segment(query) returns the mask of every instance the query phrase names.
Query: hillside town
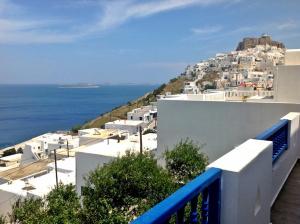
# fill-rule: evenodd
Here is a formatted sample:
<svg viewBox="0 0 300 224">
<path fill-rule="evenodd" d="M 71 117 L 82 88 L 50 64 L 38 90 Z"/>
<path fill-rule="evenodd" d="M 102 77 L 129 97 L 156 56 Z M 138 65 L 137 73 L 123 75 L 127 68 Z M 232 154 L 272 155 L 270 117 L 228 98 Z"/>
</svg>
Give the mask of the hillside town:
<svg viewBox="0 0 300 224">
<path fill-rule="evenodd" d="M 277 65 L 282 65 L 284 62 L 284 56 L 285 50 L 284 45 L 277 42 L 272 41 L 271 37 L 265 34 L 264 34 L 259 38 L 253 38 L 254 45 L 242 43 L 249 42 L 249 39 L 245 38 L 243 42 L 240 43 L 236 51 L 232 51 L 228 53 L 218 53 L 213 57 L 199 62 L 194 65 L 189 65 L 183 74 L 189 81 L 186 82 L 184 88 L 184 93 L 191 94 L 196 94 L 208 88 L 221 89 L 228 89 L 236 88 L 246 90 L 254 90 L 258 89 L 263 90 L 273 90 L 274 78 L 275 71 Z"/>
<path fill-rule="evenodd" d="M 158 158 L 159 163 L 163 166 L 164 162 L 161 158 L 165 151 L 177 144 L 180 139 L 187 138 L 205 144 L 203 151 L 208 157 L 210 163 L 217 161 L 233 149 L 238 150 L 237 146 L 254 137 L 290 112 L 300 112 L 299 91 L 285 91 L 289 89 L 297 89 L 300 82 L 299 74 L 300 68 L 300 49 L 285 49 L 284 45 L 273 41 L 269 35 L 263 35 L 254 41 L 254 46 L 248 38 L 239 44 L 237 50 L 226 53 L 217 53 L 216 56 L 187 67 L 183 75 L 185 80 L 182 93 L 178 94 L 169 93 L 157 96 L 157 101 L 150 104 L 134 109 L 126 114 L 126 119 L 113 119 L 105 123 L 103 127 L 80 129 L 76 132 L 66 131 L 44 134 L 22 143 L 1 150 L 0 163 L 0 214 L 5 215 L 11 211 L 11 205 L 19 198 L 37 197 L 42 198 L 50 192 L 58 183 L 75 185 L 77 194 L 82 196 L 86 176 L 92 171 L 126 154 L 128 150 L 136 153 L 151 152 Z M 255 142 L 257 147 L 266 147 L 261 150 L 269 150 L 271 146 L 266 144 L 262 146 Z M 253 158 L 259 154 L 254 152 L 243 153 Z M 264 199 L 266 193 L 263 188 L 260 198 Z M 279 185 L 282 186 L 280 180 L 274 191 L 278 193 Z M 297 114 L 298 123 L 294 128 L 299 129 L 299 115 Z M 255 198 L 255 193 L 248 194 Z M 266 172 L 263 170 L 250 172 Z M 219 164 L 224 164 L 225 158 Z M 300 153 L 294 157 L 299 158 Z M 276 198 L 277 194 L 271 195 Z M 250 142 L 246 148 L 251 146 Z"/>
</svg>

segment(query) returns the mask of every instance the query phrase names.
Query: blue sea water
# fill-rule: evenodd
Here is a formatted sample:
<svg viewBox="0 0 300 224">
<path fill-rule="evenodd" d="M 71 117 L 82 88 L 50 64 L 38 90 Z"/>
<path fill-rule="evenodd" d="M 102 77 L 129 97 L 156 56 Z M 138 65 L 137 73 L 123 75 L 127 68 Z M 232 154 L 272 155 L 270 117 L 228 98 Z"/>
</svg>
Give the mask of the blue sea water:
<svg viewBox="0 0 300 224">
<path fill-rule="evenodd" d="M 106 112 L 129 101 L 141 96 L 157 87 L 154 85 L 131 85 L 101 86 L 98 88 L 60 88 L 56 85 L 0 85 L 0 149 L 23 141 L 44 133 L 51 131 L 62 130 L 68 130 L 76 124 L 81 124 L 96 117 L 102 113 Z"/>
</svg>

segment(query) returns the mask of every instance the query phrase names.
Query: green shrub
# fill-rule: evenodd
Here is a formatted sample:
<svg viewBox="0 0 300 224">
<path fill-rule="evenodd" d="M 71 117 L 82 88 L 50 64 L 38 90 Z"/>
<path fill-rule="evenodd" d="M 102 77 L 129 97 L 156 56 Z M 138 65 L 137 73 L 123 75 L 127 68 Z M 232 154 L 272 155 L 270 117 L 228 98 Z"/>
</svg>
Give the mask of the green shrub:
<svg viewBox="0 0 300 224">
<path fill-rule="evenodd" d="M 144 135 L 151 133 L 157 133 L 157 131 L 153 129 L 147 129 L 143 132 L 143 136 Z"/>
<path fill-rule="evenodd" d="M 71 132 L 75 133 L 79 133 L 78 132 L 82 127 L 82 125 L 74 125 L 76 126 L 72 127 Z"/>
<path fill-rule="evenodd" d="M 154 156 L 148 153 L 142 154 L 136 154 L 128 152 L 125 156 L 118 158 L 110 163 L 103 166 L 90 173 L 86 180 L 86 185 L 83 200 L 84 212 L 86 215 L 87 221 L 94 224 L 93 220 L 111 219 L 112 217 L 110 213 L 103 211 L 112 210 L 116 217 L 124 222 L 129 222 L 132 218 L 141 214 L 162 200 L 175 191 L 175 185 L 167 171 L 157 165 L 157 162 L 154 158 Z"/>
<path fill-rule="evenodd" d="M 201 147 L 195 144 L 194 144 L 192 140 L 187 139 L 179 142 L 171 151 L 167 150 L 165 153 L 166 161 L 166 166 L 168 170 L 171 174 L 177 183 L 181 184 L 181 185 L 186 183 L 202 173 L 205 169 L 208 164 L 208 160 L 207 156 L 200 151 Z"/>
<path fill-rule="evenodd" d="M 5 150 L 3 153 L 3 157 L 13 155 L 17 153 L 16 149 L 14 148 L 10 148 L 12 149 Z"/>
</svg>

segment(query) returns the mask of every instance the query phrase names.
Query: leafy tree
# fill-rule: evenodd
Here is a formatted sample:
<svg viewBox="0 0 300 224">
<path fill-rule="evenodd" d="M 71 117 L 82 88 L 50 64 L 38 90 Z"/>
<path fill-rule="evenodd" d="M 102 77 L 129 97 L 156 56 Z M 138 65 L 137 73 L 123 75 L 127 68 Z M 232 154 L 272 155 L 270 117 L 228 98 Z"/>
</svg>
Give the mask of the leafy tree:
<svg viewBox="0 0 300 224">
<path fill-rule="evenodd" d="M 28 198 L 23 199 L 25 200 L 19 199 L 15 202 L 15 203 L 12 208 L 11 221 L 13 223 L 31 224 L 38 223 L 46 223 L 42 221 L 45 219 L 46 215 L 44 208 L 44 203 L 42 199 Z"/>
<path fill-rule="evenodd" d="M 20 199 L 16 201 L 12 208 L 11 222 L 15 223 L 30 224 L 40 223 L 47 224 L 71 224 L 81 223 L 80 218 L 81 207 L 80 206 L 79 197 L 77 196 L 73 185 L 66 185 L 60 184 L 58 188 L 53 189 L 44 199 L 29 198 L 23 199 L 25 200 Z"/>
<path fill-rule="evenodd" d="M 53 189 L 46 197 L 45 199 L 47 203 L 46 209 L 46 213 L 48 217 L 47 223 L 68 223 L 73 224 L 80 223 L 80 212 L 81 208 L 79 198 L 75 190 L 75 189 L 74 185 L 68 184 L 70 185 L 66 185 L 60 184 L 58 188 Z"/>
<path fill-rule="evenodd" d="M 154 158 L 154 156 L 148 153 L 142 154 L 136 154 L 128 152 L 125 156 L 118 158 L 110 163 L 103 166 L 90 173 L 86 180 L 86 186 L 83 199 L 83 209 L 89 223 L 97 223 L 97 220 L 111 220 L 115 219 L 115 223 L 124 223 L 129 221 L 141 214 L 165 198 L 175 190 L 175 185 L 167 171 L 157 165 L 157 162 Z"/>
<path fill-rule="evenodd" d="M 165 152 L 166 166 L 168 170 L 171 174 L 177 183 L 184 184 L 191 180 L 203 172 L 208 164 L 208 159 L 206 155 L 200 152 L 201 147 L 194 144 L 192 140 L 187 139 L 183 141 L 181 141 L 176 145 L 175 145 L 174 149 L 170 151 L 168 150 Z"/>
</svg>

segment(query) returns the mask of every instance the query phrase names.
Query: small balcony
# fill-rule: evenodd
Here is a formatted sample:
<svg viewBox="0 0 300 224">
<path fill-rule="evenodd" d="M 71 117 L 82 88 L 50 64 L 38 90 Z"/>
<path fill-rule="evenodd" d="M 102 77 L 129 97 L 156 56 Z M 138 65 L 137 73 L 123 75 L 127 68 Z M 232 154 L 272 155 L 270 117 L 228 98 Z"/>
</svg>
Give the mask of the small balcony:
<svg viewBox="0 0 300 224">
<path fill-rule="evenodd" d="M 173 223 L 230 224 L 253 224 L 284 223 L 300 223 L 300 166 L 298 160 L 300 156 L 300 113 L 290 113 L 264 132 L 238 146 L 220 158 L 208 165 L 206 172 L 197 177 L 133 221 L 133 224 Z"/>
</svg>

